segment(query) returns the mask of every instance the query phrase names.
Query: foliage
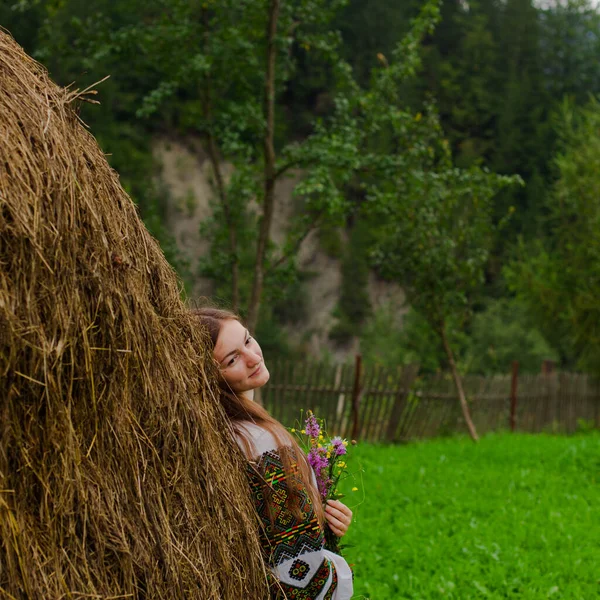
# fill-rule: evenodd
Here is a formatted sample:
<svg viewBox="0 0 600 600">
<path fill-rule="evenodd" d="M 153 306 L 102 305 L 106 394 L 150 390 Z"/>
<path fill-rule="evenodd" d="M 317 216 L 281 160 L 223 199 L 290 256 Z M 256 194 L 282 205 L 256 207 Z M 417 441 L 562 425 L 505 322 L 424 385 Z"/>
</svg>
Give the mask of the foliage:
<svg viewBox="0 0 600 600">
<path fill-rule="evenodd" d="M 409 32 L 394 51 L 390 61 L 385 57 L 380 58 L 383 66 L 373 72 L 373 84 L 359 102 L 365 113 L 364 126 L 370 142 L 378 142 L 384 136 L 387 148 L 383 154 L 377 151 L 379 144 L 363 159 L 362 167 L 367 176 L 363 187 L 367 200 L 363 214 L 370 218 L 375 231 L 372 255 L 380 273 L 406 287 L 409 303 L 428 319 L 435 328 L 441 327 L 448 317 L 467 304 L 466 295 L 481 284 L 488 256 L 493 223 L 491 218 L 492 198 L 497 191 L 517 180 L 493 175 L 476 167 L 461 170 L 454 167 L 447 141 L 444 137 L 434 105 L 428 103 L 425 114 L 413 112 L 401 104 L 398 94 L 399 87 L 421 67 L 419 54 L 412 51 L 423 37 L 431 33 L 440 16 L 439 3 L 431 2 L 425 4 Z"/>
<path fill-rule="evenodd" d="M 452 438 L 402 446 L 359 445 L 354 456 L 364 469 L 362 487 L 369 490 L 361 506 L 352 506 L 355 518 L 348 532 L 346 557 L 354 566 L 356 596 L 381 600 L 436 600 L 443 597 L 449 600 L 510 599 L 537 600 L 544 598 L 574 600 L 596 597 L 598 588 L 596 515 L 594 508 L 600 501 L 598 449 L 600 436 L 596 433 L 583 436 L 561 437 L 508 434 L 485 436 L 476 448 L 465 438 Z"/>
<path fill-rule="evenodd" d="M 340 228 L 334 224 L 325 221 L 318 230 L 319 240 L 319 245 L 321 249 L 329 258 L 338 259 L 338 260 L 342 258 L 344 246 L 342 238 L 342 233 Z"/>
<path fill-rule="evenodd" d="M 425 68 L 433 87 L 428 90 L 438 99 L 440 116 L 458 165 L 467 166 L 490 158 L 494 148 L 496 134 L 494 124 L 497 106 L 497 92 L 495 85 L 498 78 L 498 44 L 490 28 L 490 18 L 478 3 L 473 3 L 467 12 L 457 4 L 445 3 L 443 20 L 433 36 L 434 42 L 427 50 L 424 58 Z"/>
<path fill-rule="evenodd" d="M 192 279 L 190 264 L 189 260 L 181 253 L 173 236 L 165 225 L 162 210 L 165 201 L 161 199 L 154 194 L 149 192 L 144 216 L 144 224 L 153 237 L 158 241 L 163 252 L 170 265 L 175 269 L 185 288 Z M 152 188 L 151 192 L 157 191 Z"/>
<path fill-rule="evenodd" d="M 294 350 L 290 345 L 285 330 L 276 316 L 268 302 L 261 309 L 261 314 L 258 326 L 256 332 L 256 336 L 260 341 L 261 348 L 267 360 L 278 359 L 292 359 L 296 358 L 296 354 Z"/>
<path fill-rule="evenodd" d="M 250 135 L 245 145 L 239 142 L 232 157 L 235 165 L 236 152 L 242 156 L 248 176 L 245 180 L 249 188 L 240 190 L 243 197 L 255 196 L 264 204 L 252 277 L 252 292 L 249 304 L 249 320 L 253 323 L 256 304 L 260 299 L 263 273 L 273 272 L 283 263 L 289 262 L 306 233 L 323 219 L 331 220 L 341 219 L 349 208 L 344 189 L 364 163 L 360 151 L 380 125 L 380 107 L 374 105 L 380 98 L 391 99 L 397 82 L 414 74 L 419 63 L 418 46 L 420 39 L 433 27 L 438 13 L 436 0 L 424 5 L 421 14 L 393 55 L 394 63 L 377 75 L 375 90 L 361 93 L 352 79 L 348 66 L 339 60 L 338 49 L 339 41 L 336 33 L 327 29 L 334 11 L 323 11 L 316 2 L 300 3 L 297 7 L 311 25 L 310 15 L 315 11 L 322 13 L 316 24 L 327 28 L 322 33 L 299 37 L 297 41 L 306 50 L 313 46 L 321 51 L 327 59 L 333 62 L 339 87 L 333 99 L 331 115 L 327 118 L 315 120 L 313 133 L 302 141 L 289 143 L 279 150 L 276 163 L 271 165 L 266 152 L 263 164 L 257 146 L 271 144 L 265 134 Z M 300 167 L 307 169 L 294 191 L 303 201 L 303 211 L 279 257 L 274 257 L 275 248 L 262 254 L 265 243 L 269 243 L 269 222 L 273 204 L 272 193 L 273 179 L 291 169 Z M 347 337 L 349 323 L 355 331 L 368 312 L 366 291 L 358 298 L 353 297 L 353 290 L 342 292 L 339 310 L 340 322 L 333 335 L 342 338 Z M 365 261 L 351 253 L 346 256 L 345 268 L 359 278 L 358 289 L 364 289 L 368 274 Z M 283 67 L 278 69 L 272 94 L 276 94 L 293 70 L 289 57 L 277 56 Z M 229 234 L 243 225 L 232 223 L 225 197 L 231 198 L 233 192 L 229 189 L 221 197 L 224 217 L 219 225 Z M 210 134 L 222 149 L 229 149 L 222 139 L 229 139 L 231 128 L 237 128 L 237 123 L 220 130 L 215 127 Z M 219 257 L 230 257 L 237 269 L 239 255 L 230 242 L 229 253 L 216 252 Z M 256 80 L 270 86 L 267 72 L 259 64 L 256 68 Z M 211 34 L 218 39 L 220 22 L 216 19 Z M 227 76 L 235 81 L 236 72 L 232 70 Z M 303 24 L 301 20 L 294 23 L 300 32 Z M 228 265 L 218 263 L 216 273 Z M 279 26 L 285 29 L 287 23 L 283 17 Z M 245 215 L 242 205 L 236 214 Z M 220 109 L 214 106 L 210 118 Z M 267 133 L 272 124 L 266 120 Z M 228 235 L 224 232 L 219 236 L 223 240 Z M 372 163 L 374 159 L 368 155 L 367 162 Z M 237 298 L 235 284 L 232 297 Z M 231 15 L 227 14 L 227 23 L 231 22 Z"/>
<path fill-rule="evenodd" d="M 495 172 L 521 175 L 527 186 L 505 188 L 495 200 L 494 219 L 499 222 L 511 207 L 517 208 L 503 234 L 495 238 L 493 252 L 496 258 L 487 274 L 495 285 L 501 274 L 500 263 L 506 259 L 518 234 L 533 236 L 538 234 L 543 213 L 540 206 L 553 177 L 551 161 L 555 139 L 549 116 L 565 95 L 572 95 L 582 102 L 589 93 L 597 94 L 600 90 L 598 55 L 600 12 L 589 0 L 571 0 L 567 2 L 535 3 L 530 0 L 510 0 L 506 2 L 491 0 L 475 0 L 468 2 L 444 2 L 442 22 L 433 35 L 425 56 L 425 72 L 415 83 L 421 94 L 432 93 L 438 101 L 442 126 L 449 139 L 457 165 L 484 164 Z"/>
<path fill-rule="evenodd" d="M 475 168 L 463 171 L 448 167 L 442 172 L 412 171 L 406 174 L 398 181 L 394 192 L 378 193 L 373 195 L 385 217 L 378 230 L 379 234 L 373 254 L 374 259 L 382 274 L 399 282 L 405 288 L 410 304 L 427 318 L 434 328 L 440 328 L 450 315 L 459 314 L 468 308 L 469 293 L 474 293 L 483 281 L 493 227 L 491 216 L 492 198 L 497 189 L 515 180 L 496 177 Z"/>
<path fill-rule="evenodd" d="M 344 42 L 342 49 L 343 56 L 353 67 L 354 75 L 361 86 L 368 86 L 371 77 L 374 60 L 378 53 L 384 56 L 389 56 L 401 37 L 407 33 L 411 20 L 416 14 L 422 2 L 418 0 L 406 0 L 400 3 L 395 0 L 370 0 L 368 4 L 360 0 L 349 0 L 343 8 L 334 19 L 334 26 L 338 27 Z"/>
<path fill-rule="evenodd" d="M 532 252 L 529 244 L 514 244 L 520 234 L 526 239 L 545 235 L 535 255 L 547 277 L 542 252 L 554 252 L 560 230 L 546 222 L 554 181 L 561 174 L 553 161 L 558 136 L 550 115 L 566 95 L 572 98 L 575 108 L 600 91 L 599 35 L 600 13 L 590 0 L 544 3 L 527 0 L 453 2 L 373 0 L 367 6 L 358 0 L 295 0 L 281 6 L 276 37 L 275 118 L 274 136 L 277 179 L 288 173 L 308 173 L 296 188 L 299 209 L 280 248 L 268 240 L 264 259 L 265 281 L 263 317 L 276 329 L 289 318 L 286 302 L 299 298 L 305 277 L 297 272 L 295 257 L 306 233 L 323 225 L 327 251 L 354 262 L 339 244 L 348 215 L 355 214 L 373 236 L 383 221 L 372 209 L 400 183 L 399 205 L 421 185 L 402 174 L 423 173 L 428 185 L 443 172 L 438 188 L 457 185 L 457 196 L 477 167 L 522 175 L 525 187 L 507 186 L 485 204 L 491 220 L 490 238 L 485 240 L 485 279 L 476 294 L 507 298 L 501 270 L 509 255 Z M 235 164 L 235 177 L 223 180 L 224 195 L 202 232 L 214 245 L 201 266 L 221 298 L 231 299 L 237 281 L 242 311 L 250 301 L 257 248 L 264 178 L 266 23 L 269 3 L 262 0 L 191 1 L 18 0 L 0 5 L 0 20 L 30 52 L 43 61 L 56 81 L 84 88 L 110 74 L 99 87 L 100 105 L 82 107 L 81 116 L 91 129 L 171 261 L 190 282 L 200 274 L 188 271 L 164 225 L 164 207 L 170 198 L 156 184 L 157 166 L 151 152 L 154 134 L 200 136 L 208 153 L 208 139 L 214 140 L 214 157 Z M 551 328 L 541 310 L 534 318 L 567 365 L 580 359 L 580 343 L 575 341 L 566 318 Z M 345 336 L 355 328 L 344 305 L 354 302 L 346 289 L 340 299 L 338 328 Z M 458 347 L 459 362 L 467 360 L 466 349 Z M 468 169 L 453 177 L 447 167 Z M 455 326 L 469 326 L 469 319 L 458 318 Z M 453 160 L 443 166 L 444 154 L 451 154 Z M 274 340 L 284 334 L 269 330 Z M 326 235 L 338 227 L 341 235 Z M 431 201 L 431 211 L 442 205 Z"/>
<path fill-rule="evenodd" d="M 430 107 L 426 120 L 416 115 L 417 126 L 412 125 L 407 114 L 394 110 L 381 110 L 380 120 L 387 121 L 398 147 L 408 146 L 399 156 L 403 168 L 385 161 L 384 168 L 389 174 L 383 185 L 373 181 L 368 188 L 368 197 L 373 210 L 379 216 L 372 259 L 382 275 L 395 281 L 403 287 L 410 305 L 424 317 L 442 342 L 456 387 L 464 418 L 472 438 L 477 442 L 477 433 L 470 416 L 448 330 L 450 322 L 460 322 L 469 307 L 469 297 L 482 287 L 485 267 L 488 261 L 494 225 L 492 218 L 493 196 L 502 188 L 521 179 L 494 175 L 477 167 L 461 170 L 454 167 L 447 142 L 443 137 L 435 111 Z M 385 75 L 375 87 L 383 97 L 390 96 L 388 89 L 394 81 Z M 400 70 L 395 76 L 403 76 Z"/>
<path fill-rule="evenodd" d="M 391 367 L 416 363 L 420 364 L 420 372 L 436 372 L 440 370 L 445 361 L 439 338 L 429 325 L 426 320 L 412 309 L 408 310 L 402 317 L 401 323 L 394 306 L 388 305 L 376 309 L 364 328 L 360 338 L 360 347 L 365 363 Z"/>
<path fill-rule="evenodd" d="M 259 193 L 256 189 L 251 168 L 240 167 L 234 171 L 229 181 L 227 193 L 230 200 L 231 214 L 234 222 L 229 224 L 236 228 L 238 246 L 235 261 L 240 265 L 239 292 L 242 306 L 246 306 L 250 296 L 252 268 L 254 255 L 253 248 L 256 242 L 258 219 L 256 214 L 247 209 L 254 193 Z M 212 215 L 200 224 L 200 237 L 210 242 L 210 251 L 199 259 L 199 275 L 213 280 L 215 295 L 229 303 L 232 297 L 232 255 L 223 204 L 216 195 L 211 197 L 210 204 Z"/>
<path fill-rule="evenodd" d="M 555 99 L 561 100 L 566 96 L 576 99 L 578 103 L 585 103 L 590 95 L 600 93 L 600 72 L 597 59 L 600 52 L 600 13 L 595 2 L 588 0 L 568 0 L 564 2 L 557 2 L 542 10 L 540 17 L 542 33 L 540 44 L 541 61 L 547 80 L 548 93 Z"/>
<path fill-rule="evenodd" d="M 510 373 L 513 360 L 518 360 L 520 373 L 538 373 L 543 360 L 558 361 L 558 355 L 534 325 L 530 316 L 523 305 L 517 301 L 503 298 L 489 303 L 483 311 L 476 313 L 473 317 L 466 345 L 464 362 L 468 371 L 474 374 Z"/>
<path fill-rule="evenodd" d="M 543 360 L 558 361 L 559 356 L 537 329 L 525 307 L 516 300 L 502 299 L 489 301 L 483 310 L 476 312 L 460 326 L 452 323 L 448 326 L 452 336 L 451 345 L 456 351 L 456 359 L 460 373 L 483 374 L 510 373 L 513 360 L 519 360 L 520 373 L 538 373 Z M 447 368 L 447 359 L 438 335 L 425 318 L 411 308 L 402 317 L 401 324 L 393 307 L 385 306 L 376 310 L 363 329 L 360 340 L 361 352 L 366 363 L 392 367 L 397 365 L 419 363 L 421 373 L 435 373 Z"/>
<path fill-rule="evenodd" d="M 404 119 L 396 133 L 403 142 L 409 144 L 402 170 L 393 174 L 393 186 L 372 184 L 369 189 L 369 201 L 378 218 L 376 223 L 377 233 L 372 254 L 374 262 L 382 275 L 399 283 L 405 290 L 408 302 L 427 322 L 444 343 L 449 364 L 454 369 L 450 338 L 455 334 L 447 328 L 452 324 L 460 326 L 468 315 L 472 298 L 482 286 L 495 228 L 492 216 L 494 193 L 519 179 L 494 175 L 477 167 L 459 170 L 453 166 L 446 141 L 442 136 L 435 113 L 431 111 L 425 119 L 415 118 L 412 123 Z M 426 127 L 426 135 L 421 132 Z"/>
<path fill-rule="evenodd" d="M 366 363 L 392 367 L 399 365 L 419 364 L 419 373 L 437 373 L 448 368 L 448 360 L 438 335 L 426 318 L 410 307 L 400 320 L 391 305 L 381 307 L 375 311 L 373 317 L 367 323 L 361 335 L 360 346 Z M 467 327 L 455 325 L 451 317 L 448 326 L 451 346 L 456 350 L 456 359 L 460 373 L 470 371 L 470 363 L 463 358 L 469 355 L 472 342 Z"/>
<path fill-rule="evenodd" d="M 352 339 L 359 336 L 365 321 L 371 313 L 371 304 L 368 291 L 369 275 L 368 248 L 370 234 L 364 222 L 356 222 L 350 233 L 348 243 L 341 264 L 341 274 L 342 278 L 339 301 L 335 311 L 338 320 L 329 333 L 330 338 L 341 344 L 346 343 Z"/>
<path fill-rule="evenodd" d="M 315 122 L 312 135 L 302 142 L 286 140 L 285 129 L 274 118 L 270 103 L 282 94 L 294 74 L 300 53 L 308 53 L 334 65 L 337 78 L 347 78 L 347 68 L 337 57 L 338 35 L 327 27 L 339 4 L 317 0 L 303 0 L 286 4 L 255 2 L 227 2 L 199 7 L 185 3 L 176 3 L 186 27 L 170 29 L 163 26 L 162 17 L 152 20 L 145 30 L 155 45 L 162 42 L 165 54 L 156 56 L 153 66 L 159 75 L 160 83 L 145 99 L 140 114 L 149 115 L 179 90 L 192 94 L 197 89 L 198 99 L 182 117 L 182 124 L 197 131 L 206 138 L 216 180 L 220 209 L 214 212 L 212 223 L 213 235 L 226 242 L 225 252 L 213 249 L 208 272 L 232 271 L 232 296 L 234 305 L 243 300 L 243 282 L 238 279 L 238 269 L 251 283 L 251 296 L 245 300 L 251 328 L 255 326 L 257 308 L 262 299 L 264 276 L 290 259 L 308 229 L 323 217 L 334 218 L 342 214 L 345 202 L 340 189 L 356 161 L 356 127 L 348 120 L 349 102 L 343 96 L 335 102 L 332 119 Z M 295 189 L 304 200 L 302 215 L 290 232 L 290 238 L 279 254 L 270 240 L 270 225 L 273 209 L 275 180 L 297 166 L 313 167 Z M 250 199 L 256 199 L 262 211 L 254 250 L 248 246 L 248 239 L 240 239 L 240 232 L 252 218 L 249 211 Z M 198 52 L 174 67 L 171 48 L 177 46 L 189 47 L 199 39 L 203 40 Z M 228 184 L 218 173 L 221 157 L 231 161 L 238 172 Z M 249 266 L 242 261 L 241 252 L 254 261 Z M 169 36 L 165 44 L 165 30 Z"/>
<path fill-rule="evenodd" d="M 366 364 L 371 364 L 389 367 L 397 365 L 408 364 L 414 361 L 421 362 L 423 358 L 418 351 L 416 355 L 404 346 L 406 322 L 406 314 L 403 318 L 401 327 L 395 307 L 389 305 L 385 305 L 374 310 L 370 318 L 364 326 L 360 336 L 360 351 Z"/>
<path fill-rule="evenodd" d="M 545 204 L 547 213 L 546 238 L 531 243 L 521 242 L 519 255 L 506 270 L 506 276 L 511 286 L 529 307 L 532 314 L 540 324 L 542 331 L 563 351 L 567 360 L 575 361 L 578 366 L 600 372 L 600 315 L 597 299 L 600 293 L 600 137 L 598 133 L 600 126 L 600 103 L 592 99 L 586 108 L 576 110 L 568 103 L 564 104 L 557 120 L 557 126 L 562 148 L 554 160 L 559 176 Z"/>
</svg>

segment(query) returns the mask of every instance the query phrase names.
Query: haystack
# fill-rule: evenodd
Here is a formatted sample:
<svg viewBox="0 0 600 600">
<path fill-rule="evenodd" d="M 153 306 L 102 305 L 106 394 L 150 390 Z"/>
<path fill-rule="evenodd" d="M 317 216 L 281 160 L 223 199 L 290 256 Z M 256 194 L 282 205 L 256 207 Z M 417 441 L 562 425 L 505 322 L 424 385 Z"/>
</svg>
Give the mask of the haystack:
<svg viewBox="0 0 600 600">
<path fill-rule="evenodd" d="M 78 94 L 55 86 L 41 66 L 27 56 L 8 34 L 0 33 L 0 597 L 44 599 L 72 598 L 259 599 L 268 597 L 265 570 L 261 558 L 254 513 L 247 491 L 242 461 L 229 440 L 215 396 L 205 340 L 180 299 L 180 285 L 154 239 L 149 235 L 98 146 L 72 109 Z"/>
</svg>

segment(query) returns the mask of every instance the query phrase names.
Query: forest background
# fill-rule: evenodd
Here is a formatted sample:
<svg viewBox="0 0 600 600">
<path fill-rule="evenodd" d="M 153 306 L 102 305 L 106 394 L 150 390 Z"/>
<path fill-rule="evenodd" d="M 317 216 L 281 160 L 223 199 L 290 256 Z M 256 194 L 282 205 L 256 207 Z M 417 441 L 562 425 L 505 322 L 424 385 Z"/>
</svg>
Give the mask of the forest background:
<svg viewBox="0 0 600 600">
<path fill-rule="evenodd" d="M 327 338 L 343 355 L 359 348 L 367 362 L 391 365 L 419 362 L 423 371 L 436 372 L 454 362 L 463 373 L 508 373 L 511 361 L 519 360 L 522 371 L 538 371 L 542 360 L 552 359 L 565 369 L 600 372 L 600 112 L 600 13 L 589 0 L 537 4 L 528 0 L 368 0 L 201 0 L 10 0 L 0 5 L 0 22 L 26 50 L 46 66 L 56 82 L 84 89 L 110 74 L 97 88 L 100 105 L 83 103 L 81 113 L 140 210 L 142 217 L 189 289 L 198 277 L 213 281 L 212 293 L 246 316 L 268 356 L 302 357 L 308 346 L 289 340 L 289 327 L 301 328 L 307 312 L 307 282 L 312 274 L 297 263 L 298 250 L 309 234 L 317 236 L 323 251 L 341 263 L 340 294 Z M 211 163 L 212 215 L 200 228 L 210 248 L 198 267 L 190 268 L 164 222 L 171 197 L 161 181 L 151 142 L 158 136 L 199 139 Z M 282 244 L 273 243 L 271 224 L 276 181 L 297 172 L 294 212 Z M 367 288 L 370 274 L 403 287 L 408 305 L 372 306 Z"/>
</svg>

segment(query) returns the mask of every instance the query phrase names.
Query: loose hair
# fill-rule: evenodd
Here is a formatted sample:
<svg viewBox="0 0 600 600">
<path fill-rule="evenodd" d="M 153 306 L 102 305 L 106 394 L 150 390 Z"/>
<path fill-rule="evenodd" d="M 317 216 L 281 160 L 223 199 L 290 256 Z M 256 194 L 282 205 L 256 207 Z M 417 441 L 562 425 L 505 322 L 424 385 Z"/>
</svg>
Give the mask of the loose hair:
<svg viewBox="0 0 600 600">
<path fill-rule="evenodd" d="M 253 460 L 251 443 L 243 423 L 253 423 L 259 425 L 271 433 L 275 439 L 284 469 L 288 491 L 291 501 L 290 508 L 297 518 L 301 518 L 300 503 L 301 494 L 293 483 L 294 478 L 300 478 L 308 491 L 315 513 L 321 525 L 326 521 L 319 491 L 313 482 L 312 470 L 303 452 L 297 442 L 281 423 L 271 416 L 265 408 L 241 394 L 236 394 L 228 385 L 222 375 L 219 379 L 220 390 L 219 399 L 227 415 L 248 459 Z M 242 323 L 241 317 L 230 311 L 213 307 L 191 308 L 191 313 L 197 317 L 208 332 L 214 351 L 223 321 L 234 320 Z M 271 487 L 265 481 L 264 490 L 267 496 L 271 495 Z M 298 473 L 294 474 L 294 459 L 297 465 Z"/>
</svg>

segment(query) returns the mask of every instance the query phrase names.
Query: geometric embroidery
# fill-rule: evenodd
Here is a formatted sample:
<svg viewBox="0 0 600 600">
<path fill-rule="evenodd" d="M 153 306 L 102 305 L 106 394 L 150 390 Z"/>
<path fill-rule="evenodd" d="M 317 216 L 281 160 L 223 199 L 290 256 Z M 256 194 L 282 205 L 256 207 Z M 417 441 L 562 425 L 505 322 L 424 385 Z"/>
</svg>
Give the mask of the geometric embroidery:
<svg viewBox="0 0 600 600">
<path fill-rule="evenodd" d="M 298 508 L 304 519 L 298 520 L 288 507 L 289 501 L 288 485 L 282 460 L 276 450 L 263 453 L 255 465 L 248 464 L 248 472 L 252 494 L 257 512 L 262 523 L 260 534 L 262 548 L 269 565 L 275 567 L 288 560 L 298 557 L 306 552 L 320 552 L 324 546 L 324 533 L 319 523 L 309 496 L 304 485 L 293 477 L 297 472 L 297 464 L 292 464 L 292 485 L 296 485 L 300 495 Z"/>
<path fill-rule="evenodd" d="M 308 573 L 310 567 L 307 563 L 299 559 L 294 562 L 290 568 L 289 573 L 290 578 L 294 579 L 298 581 L 302 581 Z"/>
<path fill-rule="evenodd" d="M 315 600 L 318 596 L 326 600 L 331 600 L 338 583 L 336 570 L 332 562 L 324 558 L 318 569 L 311 569 L 310 565 L 298 557 L 306 553 L 322 552 L 324 545 L 324 533 L 315 513 L 313 505 L 305 485 L 299 478 L 297 465 L 292 455 L 291 476 L 287 478 L 281 457 L 277 451 L 273 450 L 262 454 L 256 463 L 248 463 L 248 474 L 255 507 L 261 522 L 260 537 L 263 552 L 270 567 L 274 568 L 291 559 L 296 559 L 292 564 L 288 574 L 290 578 L 303 583 L 310 577 L 308 583 L 302 588 L 277 580 L 272 580 L 271 591 L 271 598 L 279 600 Z M 303 519 L 297 519 L 289 508 L 290 502 L 288 484 L 294 487 L 299 494 L 298 508 Z M 331 577 L 331 584 L 327 585 Z"/>
<path fill-rule="evenodd" d="M 331 574 L 333 575 L 331 584 L 323 598 L 326 600 L 331 600 L 333 594 L 337 588 L 337 573 L 333 565 L 328 559 L 324 559 L 323 562 L 310 582 L 305 588 L 300 588 L 281 582 L 278 583 L 275 590 L 273 590 L 274 598 L 279 600 L 284 598 L 288 600 L 313 600 L 319 596 L 326 588 L 327 583 Z"/>
</svg>

